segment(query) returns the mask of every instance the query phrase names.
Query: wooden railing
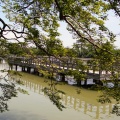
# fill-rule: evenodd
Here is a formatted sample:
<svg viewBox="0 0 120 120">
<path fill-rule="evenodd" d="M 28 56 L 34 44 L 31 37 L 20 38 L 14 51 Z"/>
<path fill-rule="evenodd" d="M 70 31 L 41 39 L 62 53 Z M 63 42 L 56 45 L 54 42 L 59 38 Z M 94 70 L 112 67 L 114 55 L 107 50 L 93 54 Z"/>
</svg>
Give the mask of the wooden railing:
<svg viewBox="0 0 120 120">
<path fill-rule="evenodd" d="M 8 62 L 10 65 L 14 65 L 24 67 L 35 68 L 35 69 L 39 67 L 40 68 L 46 70 L 44 69 L 48 70 L 52 69 L 50 68 L 54 69 L 54 71 L 58 72 L 60 70 L 66 71 L 71 70 L 76 70 L 81 71 L 86 73 L 88 78 L 92 78 L 98 80 L 105 79 L 105 78 L 109 79 L 110 75 L 111 74 L 106 71 L 101 71 L 99 67 L 97 66 L 92 65 L 94 64 L 89 64 L 91 60 L 92 61 L 94 60 L 91 58 L 76 58 L 76 59 L 64 57 L 60 58 L 56 58 L 52 56 L 39 56 L 35 58 L 19 57 L 9 57 Z M 86 69 L 83 70 L 79 65 L 86 65 L 87 66 Z M 95 71 L 95 66 L 98 69 L 96 70 Z M 79 63 L 80 61 L 80 64 Z"/>
</svg>

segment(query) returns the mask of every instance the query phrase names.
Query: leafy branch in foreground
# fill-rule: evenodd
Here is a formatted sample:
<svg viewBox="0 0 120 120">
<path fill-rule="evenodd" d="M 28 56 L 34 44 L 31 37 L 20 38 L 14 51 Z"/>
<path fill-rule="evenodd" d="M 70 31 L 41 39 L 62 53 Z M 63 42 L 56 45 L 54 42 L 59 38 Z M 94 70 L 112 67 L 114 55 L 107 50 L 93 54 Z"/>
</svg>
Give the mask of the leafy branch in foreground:
<svg viewBox="0 0 120 120">
<path fill-rule="evenodd" d="M 104 86 L 99 88 L 99 91 L 101 88 L 102 93 L 103 94 L 99 96 L 98 102 L 103 103 L 101 104 L 108 103 L 112 103 L 114 100 L 115 105 L 113 107 L 112 112 L 111 110 L 112 114 L 117 114 L 115 115 L 120 116 L 120 84 L 117 77 L 114 76 L 112 79 L 114 79 L 112 82 L 114 86 L 107 86 L 109 87 Z M 107 84 L 106 80 L 105 82 L 104 80 L 105 83 L 103 84 Z"/>
<path fill-rule="evenodd" d="M 12 85 L 4 84 L 0 84 L 1 90 L 3 92 L 1 96 L 0 97 L 0 112 L 3 112 L 7 110 L 8 112 L 8 108 L 7 101 L 9 100 L 13 97 L 17 97 L 17 92 L 14 86 Z"/>
<path fill-rule="evenodd" d="M 62 94 L 66 94 L 62 91 L 57 89 L 56 86 L 58 83 L 54 81 L 51 80 L 51 83 L 49 83 L 49 87 L 45 87 L 43 90 L 43 91 L 49 98 L 53 103 L 55 105 L 56 105 L 57 108 L 62 111 L 63 107 L 64 109 L 65 107 L 60 100 L 61 100 L 60 95 L 59 97 L 60 92 Z"/>
<path fill-rule="evenodd" d="M 18 92 L 20 92 L 24 94 L 28 94 L 29 93 L 25 90 L 19 87 L 17 89 L 17 85 L 23 85 L 23 84 L 20 80 L 16 80 L 15 82 L 15 78 L 12 76 L 18 75 L 20 77 L 21 74 L 15 71 L 5 70 L 1 70 L 1 72 L 7 72 L 7 74 L 3 77 L 0 78 L 1 82 L 0 80 L 0 111 L 1 113 L 10 110 L 8 109 L 8 105 L 7 103 L 11 98 L 16 97 L 17 97 Z"/>
<path fill-rule="evenodd" d="M 75 36 L 73 37 L 81 38 L 85 41 L 88 41 L 93 46 L 96 51 L 96 55 L 100 54 L 99 55 L 99 59 L 98 57 L 101 66 L 100 66 L 102 70 L 110 70 L 111 74 L 115 70 L 110 69 L 113 63 L 113 60 L 114 56 L 108 55 L 113 53 L 113 51 L 110 52 L 110 47 L 107 43 L 107 49 L 106 47 L 102 47 L 103 44 L 108 42 L 109 41 L 112 43 L 115 39 L 115 35 L 107 29 L 104 25 L 104 23 L 107 18 L 107 14 L 108 10 L 113 9 L 114 9 L 118 16 L 120 15 L 119 12 L 120 11 L 119 4 L 119 0 L 106 0 L 72 0 L 44 0 L 46 1 L 40 0 L 6 0 L 0 0 L 3 10 L 6 14 L 6 18 L 15 23 L 11 29 L 7 24 L 2 20 L 4 19 L 0 19 L 0 23 L 3 25 L 0 29 L 0 37 L 6 39 L 7 39 L 4 35 L 5 32 L 12 32 L 16 38 L 17 42 L 19 38 L 23 38 L 26 43 L 31 43 L 41 50 L 46 54 L 50 56 L 56 53 L 53 49 L 53 44 L 55 39 L 60 35 L 57 31 L 59 26 L 59 21 L 65 21 L 68 25 L 68 30 Z M 59 91 L 53 91 L 53 89 L 49 88 L 45 89 L 45 91 L 48 96 L 50 96 L 50 99 L 54 101 L 56 105 L 60 106 L 58 105 L 60 104 L 55 101 L 60 99 L 56 96 L 58 92 Z M 116 98 L 117 94 L 118 96 L 117 89 L 105 89 L 107 90 L 103 93 L 109 93 L 105 100 L 103 96 L 103 101 L 109 101 L 109 100 L 108 97 L 113 97 L 113 98 L 117 100 Z M 41 31 L 47 33 L 47 35 L 41 35 Z M 76 74 L 77 78 L 81 76 L 81 75 Z M 46 47 L 46 42 L 48 46 L 50 47 Z M 110 92 L 114 90 L 113 94 Z M 50 85 L 54 88 L 52 84 Z M 20 36 L 16 35 L 20 34 Z"/>
<path fill-rule="evenodd" d="M 114 105 L 112 110 L 112 114 L 117 114 L 115 115 L 120 116 L 120 103 L 118 103 Z"/>
<path fill-rule="evenodd" d="M 101 95 L 99 97 L 98 102 L 102 103 L 103 104 L 108 103 L 112 103 L 112 97 L 115 98 L 113 97 L 117 98 L 117 104 L 116 102 L 112 109 L 111 113 L 113 114 L 117 114 L 115 115 L 120 116 L 120 103 L 118 99 L 119 99 L 120 93 L 119 95 L 115 93 L 116 94 L 112 93 L 112 91 L 111 90 L 107 88 L 106 90 L 105 88 L 105 92 Z M 119 90 L 120 88 L 118 88 L 118 92 Z M 110 95 L 111 92 L 112 95 Z M 108 92 L 107 93 L 107 91 L 108 91 Z M 117 95 L 119 96 L 116 96 Z"/>
</svg>

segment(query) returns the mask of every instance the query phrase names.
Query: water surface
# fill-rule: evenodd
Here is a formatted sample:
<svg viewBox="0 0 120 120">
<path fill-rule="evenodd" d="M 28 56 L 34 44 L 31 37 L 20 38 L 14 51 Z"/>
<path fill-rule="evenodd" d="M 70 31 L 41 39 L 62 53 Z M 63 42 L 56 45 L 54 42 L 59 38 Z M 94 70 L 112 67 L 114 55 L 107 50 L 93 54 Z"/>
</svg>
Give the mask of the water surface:
<svg viewBox="0 0 120 120">
<path fill-rule="evenodd" d="M 26 89 L 29 93 L 29 95 L 19 93 L 18 96 L 19 97 L 13 98 L 8 102 L 9 107 L 9 111 L 2 113 L 0 113 L 0 120 L 118 120 L 120 117 L 118 117 L 115 115 L 111 114 L 111 111 L 114 104 L 113 103 L 109 104 L 105 104 L 103 105 L 97 102 L 97 97 L 100 93 L 96 91 L 86 90 L 87 89 L 82 89 L 80 94 L 77 94 L 76 89 L 77 91 L 78 87 L 72 86 L 66 85 L 68 84 L 57 85 L 57 88 L 61 90 L 65 91 L 66 94 L 64 95 L 60 94 L 60 95 L 62 99 L 62 103 L 67 107 L 61 111 L 49 100 L 49 99 L 42 91 L 42 89 L 46 86 L 48 86 L 48 83 L 44 82 L 44 78 L 30 74 L 24 73 L 21 74 L 23 75 L 21 79 L 24 83 L 24 89 Z M 3 66 L 4 65 L 0 66 L 3 67 Z"/>
</svg>

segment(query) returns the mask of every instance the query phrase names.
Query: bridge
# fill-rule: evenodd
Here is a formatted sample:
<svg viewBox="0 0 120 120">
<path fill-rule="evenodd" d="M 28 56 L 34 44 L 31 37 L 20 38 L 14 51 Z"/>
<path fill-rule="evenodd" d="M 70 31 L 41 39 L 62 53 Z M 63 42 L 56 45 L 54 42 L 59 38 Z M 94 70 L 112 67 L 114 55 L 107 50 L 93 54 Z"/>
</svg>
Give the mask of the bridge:
<svg viewBox="0 0 120 120">
<path fill-rule="evenodd" d="M 107 71 L 102 71 L 98 66 L 98 70 L 95 70 L 95 66 L 92 64 L 88 64 L 94 59 L 90 58 L 78 58 L 76 59 L 64 57 L 60 58 L 58 58 L 51 56 L 41 56 L 33 58 L 25 57 L 9 57 L 8 62 L 12 69 L 14 65 L 16 70 L 17 70 L 18 66 L 21 67 L 21 70 L 30 73 L 32 68 L 33 70 L 34 68 L 34 73 L 38 74 L 39 75 L 41 74 L 40 71 L 41 70 L 52 72 L 58 74 L 56 75 L 60 75 L 60 80 L 61 78 L 64 82 L 65 80 L 66 72 L 70 70 L 77 70 L 86 74 L 86 79 L 84 83 L 85 84 L 87 84 L 87 81 L 93 80 L 95 84 L 96 83 L 100 83 L 103 80 L 110 80 L 110 78 L 111 74 Z M 86 65 L 87 67 L 87 68 L 83 70 L 82 67 L 82 65 Z"/>
</svg>

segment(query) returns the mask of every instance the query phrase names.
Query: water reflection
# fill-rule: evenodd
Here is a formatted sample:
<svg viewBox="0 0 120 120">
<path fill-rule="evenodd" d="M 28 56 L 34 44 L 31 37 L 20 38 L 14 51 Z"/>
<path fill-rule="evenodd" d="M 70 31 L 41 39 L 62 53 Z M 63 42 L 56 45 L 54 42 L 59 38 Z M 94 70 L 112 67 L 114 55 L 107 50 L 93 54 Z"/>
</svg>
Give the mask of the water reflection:
<svg viewBox="0 0 120 120">
<path fill-rule="evenodd" d="M 92 98 L 85 100 L 85 98 L 81 98 L 84 96 L 73 94 L 74 95 L 65 94 L 61 94 L 63 93 L 59 94 L 61 98 L 62 102 L 67 108 L 74 109 L 76 111 L 78 111 L 88 115 L 96 119 L 99 119 L 102 114 L 110 115 L 112 110 L 113 105 L 112 103 L 108 104 L 102 104 L 95 102 L 94 98 Z M 34 92 L 45 96 L 44 92 L 42 91 L 47 84 L 41 84 L 40 82 L 38 83 L 34 83 L 34 81 L 31 81 L 22 79 L 22 81 L 27 89 Z M 67 85 L 63 85 L 60 87 L 65 86 L 63 87 L 67 86 L 65 87 L 72 87 Z M 93 101 L 94 102 L 89 101 L 92 99 Z M 63 88 L 62 90 L 64 90 Z M 92 97 L 92 95 L 90 96 Z M 97 95 L 97 92 L 96 93 Z"/>
<path fill-rule="evenodd" d="M 73 120 L 74 117 L 75 119 L 76 120 L 81 120 L 79 119 L 87 120 L 87 119 L 91 120 L 95 120 L 102 119 L 106 120 L 106 117 L 104 116 L 109 116 L 108 120 L 109 119 L 114 120 L 118 120 L 118 118 L 116 115 L 115 118 L 111 115 L 111 111 L 113 106 L 113 104 L 105 104 L 103 105 L 99 103 L 97 103 L 96 99 L 98 95 L 99 94 L 95 91 L 86 90 L 84 89 L 82 90 L 80 95 L 78 95 L 76 91 L 77 87 L 73 86 L 65 85 L 58 85 L 57 88 L 61 90 L 65 91 L 66 94 L 59 94 L 61 98 L 61 102 L 67 107 L 63 112 L 60 112 L 50 106 L 50 104 L 48 104 L 48 100 L 46 100 L 42 98 L 44 96 L 46 99 L 47 97 L 42 90 L 47 86 L 48 86 L 48 83 L 45 83 L 43 78 L 29 74 L 25 73 L 21 73 L 23 74 L 23 78 L 22 76 L 21 80 L 24 84 L 24 88 L 31 92 L 35 93 L 37 95 L 35 96 L 31 96 L 33 95 L 27 96 L 23 96 L 18 98 L 18 100 L 16 97 L 16 102 L 17 100 L 18 104 L 14 105 L 15 103 L 14 101 L 11 106 L 14 106 L 14 109 L 7 113 L 3 113 L 0 117 L 1 120 L 45 120 L 57 120 L 48 115 L 50 114 L 59 120 L 63 119 L 68 120 Z M 38 97 L 38 96 L 42 96 L 41 98 L 42 100 L 42 105 L 39 104 L 40 100 Z M 5 67 L 10 68 L 7 66 L 2 65 L 1 67 Z M 19 109 L 15 107 L 15 106 L 20 106 L 20 108 Z M 29 104 L 27 106 L 27 102 L 31 104 Z M 46 105 L 46 108 L 44 108 L 44 105 Z M 89 118 L 85 116 L 89 116 L 91 118 Z M 51 117 L 51 119 L 46 117 Z M 23 103 L 21 102 L 19 101 L 23 101 Z M 23 98 L 27 97 L 26 98 L 26 99 Z M 35 98 L 35 100 L 32 99 Z M 31 107 L 32 109 L 29 108 Z M 14 115 L 12 114 L 15 113 Z M 41 111 L 41 115 L 40 113 Z"/>
<path fill-rule="evenodd" d="M 46 116 L 42 116 L 40 117 L 39 115 L 32 113 L 27 112 L 27 113 L 24 111 L 14 111 L 10 112 L 6 115 L 4 115 L 4 112 L 2 116 L 0 116 L 0 120 L 48 120 L 44 117 Z M 29 116 L 27 119 L 26 116 Z M 16 116 L 17 116 L 17 117 L 16 118 Z"/>
</svg>

